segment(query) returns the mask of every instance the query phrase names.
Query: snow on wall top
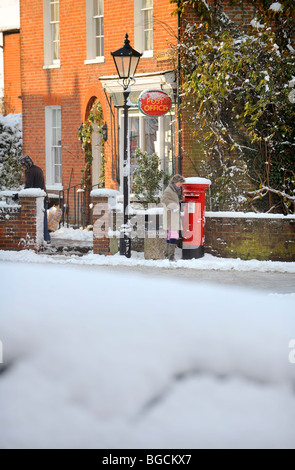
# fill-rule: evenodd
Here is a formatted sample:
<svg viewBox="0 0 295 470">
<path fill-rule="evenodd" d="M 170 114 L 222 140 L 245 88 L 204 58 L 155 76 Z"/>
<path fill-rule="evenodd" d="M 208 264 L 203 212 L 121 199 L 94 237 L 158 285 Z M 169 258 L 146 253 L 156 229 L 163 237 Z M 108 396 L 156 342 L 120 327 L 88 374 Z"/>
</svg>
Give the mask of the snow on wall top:
<svg viewBox="0 0 295 470">
<path fill-rule="evenodd" d="M 105 188 L 99 188 L 101 189 L 96 189 L 91 191 L 90 196 L 93 197 L 115 197 L 119 195 L 120 194 L 119 191 L 111 189 Z"/>
<path fill-rule="evenodd" d="M 205 217 L 214 217 L 235 218 L 259 218 L 280 219 L 295 219 L 295 215 L 290 214 L 286 216 L 282 214 L 262 213 L 258 213 L 250 212 L 246 213 L 242 212 L 225 212 L 219 211 L 221 212 L 216 212 L 206 211 L 205 215 L 207 216 Z"/>
<path fill-rule="evenodd" d="M 188 184 L 206 184 L 211 185 L 211 181 L 209 179 L 198 177 L 188 177 L 190 178 L 185 178 L 185 183 Z"/>
<path fill-rule="evenodd" d="M 19 195 L 19 197 L 44 197 L 46 196 L 46 192 L 44 190 L 37 188 L 28 188 L 22 190 L 18 193 Z"/>
</svg>

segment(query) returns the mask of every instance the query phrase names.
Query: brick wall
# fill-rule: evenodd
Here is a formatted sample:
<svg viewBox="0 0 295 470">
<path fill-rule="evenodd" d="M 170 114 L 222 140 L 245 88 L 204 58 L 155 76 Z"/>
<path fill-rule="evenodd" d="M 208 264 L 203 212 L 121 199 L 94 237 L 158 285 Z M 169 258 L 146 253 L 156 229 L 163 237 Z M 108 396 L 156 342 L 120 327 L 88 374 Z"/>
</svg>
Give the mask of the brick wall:
<svg viewBox="0 0 295 470">
<path fill-rule="evenodd" d="M 21 87 L 20 58 L 20 32 L 7 32 L 3 34 L 4 49 L 4 53 L 3 57 L 4 61 L 4 107 L 5 115 L 20 113 L 22 112 Z"/>
<path fill-rule="evenodd" d="M 115 66 L 110 52 L 122 47 L 126 31 L 128 32 L 131 45 L 134 47 L 134 0 L 117 0 L 114 4 L 113 0 L 104 0 L 105 59 L 104 63 L 83 64 L 87 58 L 86 49 L 86 1 L 82 0 L 60 2 L 60 68 L 44 69 L 43 24 L 43 2 L 39 0 L 22 0 L 20 13 L 21 29 L 21 62 L 23 109 L 23 141 L 24 153 L 31 155 L 35 163 L 45 169 L 45 106 L 60 105 L 62 109 L 62 146 L 63 171 L 62 182 L 65 189 L 68 185 L 71 169 L 73 169 L 71 185 L 81 183 L 81 171 L 84 166 L 84 156 L 78 140 L 78 127 L 86 120 L 89 101 L 96 97 L 102 105 L 105 120 L 107 121 L 110 135 L 110 110 L 99 77 L 116 74 Z M 173 68 L 171 60 L 158 60 L 158 51 L 167 50 L 176 39 L 171 30 L 176 31 L 177 18 L 170 13 L 176 8 L 167 0 L 156 0 L 154 4 L 154 57 L 141 59 L 137 73 L 150 73 Z M 112 178 L 111 146 L 109 139 L 105 146 L 106 160 L 106 187 L 117 189 L 116 180 Z"/>
<path fill-rule="evenodd" d="M 252 217 L 245 214 L 233 213 L 232 217 L 222 215 L 222 213 L 206 213 L 205 234 L 205 251 L 215 256 L 229 258 L 240 258 L 244 260 L 253 259 L 279 261 L 295 261 L 295 216 L 272 216 L 267 214 L 263 217 Z"/>
<path fill-rule="evenodd" d="M 39 250 L 43 241 L 43 212 L 42 210 L 44 198 L 42 197 L 21 197 L 21 205 L 14 205 L 4 204 L 0 206 L 0 250 L 11 250 L 18 251 L 24 249 L 31 249 L 35 251 Z"/>
</svg>

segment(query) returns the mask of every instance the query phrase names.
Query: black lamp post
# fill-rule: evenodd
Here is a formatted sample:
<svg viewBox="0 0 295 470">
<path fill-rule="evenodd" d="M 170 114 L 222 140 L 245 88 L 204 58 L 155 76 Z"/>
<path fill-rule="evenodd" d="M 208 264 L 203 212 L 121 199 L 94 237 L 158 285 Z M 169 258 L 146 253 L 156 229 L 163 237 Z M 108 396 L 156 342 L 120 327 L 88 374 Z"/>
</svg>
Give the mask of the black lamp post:
<svg viewBox="0 0 295 470">
<path fill-rule="evenodd" d="M 130 164 L 128 157 L 128 108 L 129 110 L 128 100 L 130 93 L 130 84 L 134 77 L 140 58 L 142 54 L 133 49 L 130 45 L 130 41 L 128 39 L 128 34 L 126 33 L 123 47 L 115 52 L 110 52 L 114 60 L 119 77 L 122 81 L 123 88 L 124 102 L 124 152 L 123 175 L 123 206 L 124 214 L 123 225 L 121 229 L 123 233 L 123 238 L 121 232 L 120 245 L 120 255 L 124 255 L 129 259 L 131 255 L 131 241 L 128 224 L 129 186 Z"/>
</svg>

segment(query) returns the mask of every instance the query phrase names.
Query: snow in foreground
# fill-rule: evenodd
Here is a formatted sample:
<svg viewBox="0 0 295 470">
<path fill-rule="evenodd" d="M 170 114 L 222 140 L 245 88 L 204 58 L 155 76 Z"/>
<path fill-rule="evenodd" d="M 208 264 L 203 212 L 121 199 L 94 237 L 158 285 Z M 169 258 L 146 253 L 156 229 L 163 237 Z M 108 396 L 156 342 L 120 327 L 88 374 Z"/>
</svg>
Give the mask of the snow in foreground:
<svg viewBox="0 0 295 470">
<path fill-rule="evenodd" d="M 62 265 L 11 263 L 0 263 L 1 314 L 0 321 L 0 338 L 3 344 L 4 366 L 0 375 L 0 448 L 7 448 L 295 448 L 295 365 L 289 361 L 289 343 L 295 336 L 295 294 L 282 295 L 183 283 L 178 281 L 88 270 L 84 267 Z"/>
</svg>

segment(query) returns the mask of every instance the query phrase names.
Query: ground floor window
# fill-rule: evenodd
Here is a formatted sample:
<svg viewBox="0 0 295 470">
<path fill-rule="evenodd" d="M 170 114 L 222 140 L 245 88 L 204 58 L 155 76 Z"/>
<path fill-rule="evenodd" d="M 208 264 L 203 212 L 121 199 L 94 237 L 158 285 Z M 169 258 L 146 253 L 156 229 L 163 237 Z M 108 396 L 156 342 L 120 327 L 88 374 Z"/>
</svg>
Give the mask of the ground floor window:
<svg viewBox="0 0 295 470">
<path fill-rule="evenodd" d="M 175 118 L 173 113 L 164 116 L 156 117 L 150 117 L 143 115 L 138 109 L 129 111 L 129 134 L 130 156 L 130 162 L 131 184 L 132 186 L 133 174 L 136 164 L 136 160 L 135 151 L 137 147 L 149 154 L 156 153 L 160 160 L 160 167 L 167 175 L 172 175 L 174 171 L 174 134 Z M 121 113 L 120 125 L 121 159 L 120 165 L 122 171 L 123 163 L 123 137 L 124 127 L 123 118 L 123 110 Z M 122 180 L 121 185 L 122 188 Z"/>
<path fill-rule="evenodd" d="M 61 140 L 61 106 L 49 106 L 45 108 L 45 120 L 46 142 L 46 179 L 47 185 L 52 187 L 58 189 L 62 186 L 62 163 Z"/>
</svg>

